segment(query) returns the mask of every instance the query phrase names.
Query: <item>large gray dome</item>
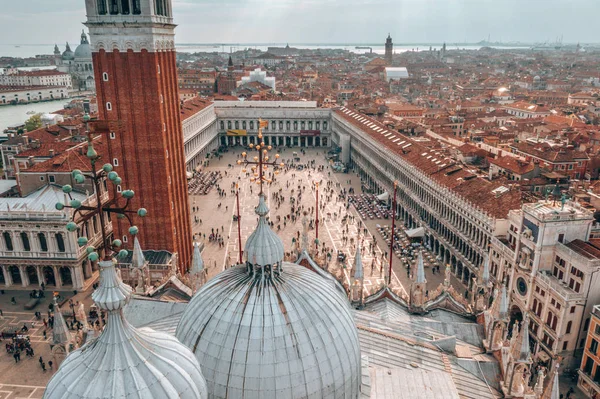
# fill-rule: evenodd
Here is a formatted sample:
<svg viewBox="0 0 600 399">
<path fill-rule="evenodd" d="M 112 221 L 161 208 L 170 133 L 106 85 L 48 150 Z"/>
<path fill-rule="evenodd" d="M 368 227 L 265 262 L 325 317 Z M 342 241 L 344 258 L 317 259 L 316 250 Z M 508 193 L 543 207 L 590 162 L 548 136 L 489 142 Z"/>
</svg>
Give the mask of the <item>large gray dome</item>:
<svg viewBox="0 0 600 399">
<path fill-rule="evenodd" d="M 75 51 L 74 56 L 75 59 L 92 59 L 92 54 L 91 49 L 89 43 L 84 43 L 79 45 L 78 45 Z"/>
<path fill-rule="evenodd" d="M 359 339 L 348 302 L 322 277 L 299 265 L 283 262 L 281 272 L 267 276 L 251 265 L 245 266 L 239 265 L 222 272 L 207 283 L 191 300 L 176 331 L 177 338 L 191 349 L 200 363 L 207 382 L 209 398 L 277 398 L 281 399 L 314 398 L 358 398 L 361 373 Z"/>
</svg>

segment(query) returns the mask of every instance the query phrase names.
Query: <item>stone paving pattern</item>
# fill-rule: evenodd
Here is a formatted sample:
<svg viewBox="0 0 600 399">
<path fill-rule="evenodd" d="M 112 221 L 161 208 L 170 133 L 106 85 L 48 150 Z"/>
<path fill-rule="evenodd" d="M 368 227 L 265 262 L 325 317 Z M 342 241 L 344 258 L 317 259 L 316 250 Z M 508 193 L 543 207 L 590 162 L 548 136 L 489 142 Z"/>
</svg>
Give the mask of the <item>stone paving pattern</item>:
<svg viewBox="0 0 600 399">
<path fill-rule="evenodd" d="M 322 164 L 326 166 L 323 172 L 318 172 L 313 169 L 293 170 L 277 175 L 275 181 L 264 188 L 270 210 L 270 220 L 275 221 L 278 215 L 282 217 L 290 213 L 290 202 L 291 190 L 299 185 L 306 187 L 300 204 L 306 209 L 315 206 L 316 194 L 314 188 L 314 181 L 321 181 L 319 189 L 320 204 L 325 204 L 325 211 L 320 210 L 319 242 L 332 249 L 334 256 L 328 267 L 329 272 L 338 275 L 342 272 L 349 283 L 355 254 L 355 244 L 359 227 L 361 231 L 360 238 L 363 246 L 364 284 L 366 295 L 382 286 L 388 263 L 387 257 L 383 262 L 385 269 L 381 270 L 382 252 L 388 253 L 388 245 L 376 229 L 376 225 L 391 225 L 391 219 L 372 219 L 362 220 L 352 205 L 347 212 L 354 217 L 354 223 L 343 224 L 339 213 L 346 214 L 345 201 L 338 201 L 335 193 L 329 201 L 325 188 L 328 180 L 341 185 L 337 191 L 354 187 L 355 193 L 360 194 L 360 178 L 354 173 L 334 173 L 326 162 L 324 149 L 305 149 L 306 155 L 297 152 L 301 164 L 307 164 L 314 159 L 317 167 Z M 232 221 L 236 211 L 235 195 L 230 192 L 232 182 L 239 182 L 240 192 L 240 212 L 242 216 L 241 233 L 243 244 L 255 228 L 257 218 L 253 211 L 258 202 L 258 186 L 250 182 L 242 171 L 243 167 L 236 164 L 237 160 L 243 149 L 238 146 L 223 154 L 221 159 L 212 158 L 205 171 L 209 172 L 215 170 L 221 171 L 223 178 L 218 185 L 227 192 L 227 197 L 220 197 L 215 187 L 207 195 L 190 197 L 191 206 L 200 208 L 192 214 L 203 222 L 192 224 L 193 232 L 202 236 L 198 241 L 204 244 L 203 256 L 209 279 L 229 265 L 237 263 L 238 251 L 237 222 Z M 301 218 L 292 223 L 281 224 L 281 230 L 274 229 L 283 240 L 286 252 L 296 251 L 292 240 L 302 228 Z M 392 285 L 408 292 L 411 280 L 401 261 L 394 255 Z M 440 274 L 433 274 L 430 267 L 426 269 L 427 289 L 434 290 L 443 280 L 443 266 Z M 223 230 L 226 248 L 220 248 L 218 244 L 208 240 L 212 228 Z M 281 148 L 270 151 L 270 156 L 280 149 L 281 159 L 285 162 L 292 159 L 296 149 Z M 277 210 L 271 198 L 271 193 L 281 189 L 286 200 Z M 334 259 L 338 249 L 346 254 L 345 268 Z M 376 240 L 376 254 L 373 258 L 368 250 L 373 234 Z M 462 293 L 465 289 L 460 282 L 453 277 L 453 285 Z M 313 243 L 315 238 L 315 229 L 309 230 L 309 242 Z M 347 226 L 349 239 L 345 245 L 342 238 Z M 368 235 L 362 234 L 363 225 L 367 227 Z M 287 181 L 295 183 L 287 188 Z M 334 218 L 334 213 L 338 213 L 338 217 Z M 375 264 L 371 271 L 374 258 Z M 314 213 L 309 218 L 314 219 Z"/>
</svg>

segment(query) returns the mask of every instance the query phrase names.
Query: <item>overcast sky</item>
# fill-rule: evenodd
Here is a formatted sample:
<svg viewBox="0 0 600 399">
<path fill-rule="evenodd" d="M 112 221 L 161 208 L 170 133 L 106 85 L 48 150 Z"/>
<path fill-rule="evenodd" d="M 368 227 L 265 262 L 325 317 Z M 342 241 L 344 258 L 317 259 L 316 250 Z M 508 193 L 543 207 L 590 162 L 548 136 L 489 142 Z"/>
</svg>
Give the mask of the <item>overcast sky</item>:
<svg viewBox="0 0 600 399">
<path fill-rule="evenodd" d="M 371 43 L 383 42 L 389 31 L 395 43 L 436 42 L 475 42 L 491 36 L 492 41 L 522 41 L 526 42 L 553 41 L 562 34 L 565 42 L 600 42 L 597 26 L 597 19 L 600 9 L 600 0 L 173 0 L 178 43 Z M 0 44 L 35 44 L 58 43 L 77 40 L 85 19 L 84 0 L 0 0 L 0 21 L 4 29 L 0 39 Z"/>
</svg>

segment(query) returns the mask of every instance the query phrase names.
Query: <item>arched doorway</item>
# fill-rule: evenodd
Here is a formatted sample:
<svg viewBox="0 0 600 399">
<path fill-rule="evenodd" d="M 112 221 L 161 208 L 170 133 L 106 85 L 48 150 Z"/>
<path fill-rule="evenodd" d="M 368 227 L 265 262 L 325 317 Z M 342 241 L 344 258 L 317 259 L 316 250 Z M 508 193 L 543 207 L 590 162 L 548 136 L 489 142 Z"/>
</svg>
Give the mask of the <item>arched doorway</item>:
<svg viewBox="0 0 600 399">
<path fill-rule="evenodd" d="M 49 285 L 56 286 L 56 281 L 53 268 L 49 266 L 47 266 L 43 268 L 43 276 L 45 285 Z"/>
<path fill-rule="evenodd" d="M 6 284 L 6 281 L 5 280 L 3 271 L 0 268 L 0 284 Z"/>
<path fill-rule="evenodd" d="M 19 269 L 17 266 L 9 266 L 9 272 L 11 276 L 14 285 L 15 284 L 22 284 L 22 281 Z"/>
<path fill-rule="evenodd" d="M 32 266 L 27 266 L 26 268 L 26 272 L 28 276 L 31 285 L 32 284 L 39 284 L 38 276 L 36 268 Z"/>
<path fill-rule="evenodd" d="M 71 271 L 69 267 L 60 267 L 59 271 L 63 286 L 66 285 L 71 285 L 73 284 L 72 280 Z"/>
</svg>

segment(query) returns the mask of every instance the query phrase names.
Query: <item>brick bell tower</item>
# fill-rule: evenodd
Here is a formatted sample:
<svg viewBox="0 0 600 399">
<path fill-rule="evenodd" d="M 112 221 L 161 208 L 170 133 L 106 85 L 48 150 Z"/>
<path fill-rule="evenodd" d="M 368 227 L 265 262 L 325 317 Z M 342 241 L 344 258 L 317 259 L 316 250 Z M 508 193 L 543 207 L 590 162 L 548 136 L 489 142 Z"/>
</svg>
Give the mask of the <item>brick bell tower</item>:
<svg viewBox="0 0 600 399">
<path fill-rule="evenodd" d="M 133 189 L 135 194 L 132 210 L 144 206 L 148 211 L 148 216 L 139 222 L 140 232 L 138 236 L 143 248 L 149 250 L 167 250 L 178 254 L 179 269 L 185 272 L 191 263 L 192 249 L 192 237 L 188 198 L 182 130 L 177 79 L 176 58 L 171 0 L 85 0 L 87 15 L 86 25 L 89 29 L 98 102 L 99 119 L 120 122 L 110 124 L 112 132 L 107 139 L 109 151 L 106 161 L 112 163 L 116 172 L 122 177 L 126 185 L 123 189 Z M 127 235 L 129 225 L 113 218 L 116 239 Z"/>
</svg>

